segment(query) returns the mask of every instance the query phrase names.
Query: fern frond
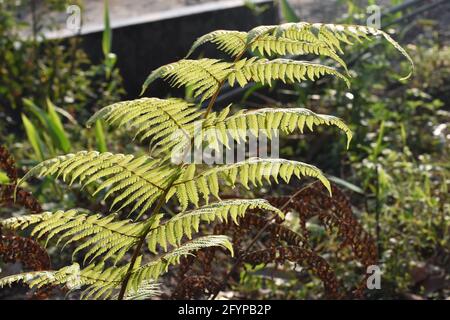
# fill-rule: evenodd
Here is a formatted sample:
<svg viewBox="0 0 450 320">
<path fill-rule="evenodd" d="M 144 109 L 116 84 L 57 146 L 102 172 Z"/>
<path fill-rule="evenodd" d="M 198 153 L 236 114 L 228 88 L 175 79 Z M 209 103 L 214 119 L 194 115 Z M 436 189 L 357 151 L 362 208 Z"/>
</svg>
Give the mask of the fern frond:
<svg viewBox="0 0 450 320">
<path fill-rule="evenodd" d="M 248 34 L 244 32 L 224 30 L 218 30 L 207 34 L 197 39 L 192 46 L 187 56 L 191 55 L 195 49 L 208 42 L 217 44 L 217 48 L 233 57 L 240 55 L 247 49 L 253 52 L 259 51 L 260 54 L 270 56 L 275 55 L 306 55 L 311 54 L 319 56 L 325 56 L 334 60 L 347 70 L 346 64 L 326 42 L 318 40 L 316 41 L 302 41 L 269 35 L 263 35 L 254 39 L 251 43 L 247 43 Z"/>
<path fill-rule="evenodd" d="M 229 117 L 224 117 L 223 114 L 229 112 L 229 106 L 219 113 L 211 113 L 208 117 L 204 125 L 204 129 L 205 140 L 210 142 L 212 146 L 218 145 L 218 141 L 213 141 L 220 138 L 220 142 L 228 147 L 228 133 L 236 142 L 246 141 L 247 137 L 247 130 L 250 130 L 257 138 L 261 132 L 269 138 L 272 138 L 272 134 L 279 130 L 288 135 L 298 129 L 303 134 L 305 126 L 312 132 L 314 127 L 320 125 L 335 126 L 342 130 L 347 136 L 347 149 L 352 138 L 352 132 L 342 120 L 333 116 L 321 114 L 317 114 L 305 108 L 266 108 L 254 110 L 241 110 Z"/>
<path fill-rule="evenodd" d="M 79 264 L 75 263 L 74 264 L 55 271 L 49 271 L 31 272 L 14 275 L 0 279 L 0 288 L 18 282 L 23 282 L 31 288 L 41 288 L 45 286 L 61 286 L 65 287 L 71 291 L 87 287 L 83 292 L 82 297 L 84 299 L 94 298 L 95 299 L 108 299 L 112 294 L 120 285 L 121 281 L 126 273 L 128 265 L 117 267 L 110 267 L 104 270 L 104 264 L 92 264 L 81 270 Z"/>
<path fill-rule="evenodd" d="M 79 265 L 76 263 L 70 266 L 65 267 L 57 271 L 44 271 L 19 274 L 0 279 L 0 288 L 13 283 L 21 281 L 25 283 L 31 288 L 40 288 L 44 286 L 64 286 L 71 290 L 80 289 L 87 286 L 82 295 L 82 299 L 108 299 L 120 287 L 129 267 L 129 263 L 123 266 L 117 267 L 113 266 L 105 269 L 103 262 L 97 265 L 91 264 L 84 269 L 80 269 Z M 150 281 L 158 279 L 161 275 L 167 272 L 169 267 L 179 263 L 181 258 L 201 249 L 216 246 L 229 250 L 233 255 L 233 247 L 227 236 L 208 236 L 200 237 L 185 243 L 162 255 L 158 256 L 146 264 L 141 266 L 142 256 L 137 260 L 131 273 L 126 292 L 126 296 L 130 297 L 137 293 L 142 292 L 142 286 L 148 284 Z"/>
<path fill-rule="evenodd" d="M 214 59 L 206 59 L 192 60 L 185 59 L 161 67 L 153 71 L 148 77 L 144 83 L 141 95 L 150 84 L 159 78 L 166 79 L 171 85 L 176 87 L 187 86 L 191 88 L 194 97 L 198 97 L 201 96 L 201 102 L 211 97 L 217 90 L 220 86 L 221 82 L 225 79 L 232 70 L 231 68 L 233 64 Z"/>
<path fill-rule="evenodd" d="M 166 196 L 166 201 L 176 194 L 183 211 L 191 203 L 198 207 L 200 192 L 207 204 L 211 195 L 220 200 L 219 193 L 219 179 L 229 182 L 233 187 L 237 181 L 249 190 L 249 182 L 255 186 L 259 186 L 263 185 L 263 178 L 266 182 L 271 183 L 271 177 L 278 183 L 278 177 L 281 177 L 287 184 L 294 175 L 299 179 L 303 176 L 307 176 L 319 179 L 331 193 L 329 181 L 323 174 L 321 170 L 314 166 L 300 162 L 282 159 L 270 159 L 250 158 L 250 159 L 232 164 L 221 165 L 202 172 L 195 177 L 195 165 L 190 165 L 190 170 L 189 174 L 183 174 L 173 185 Z"/>
<path fill-rule="evenodd" d="M 176 248 L 166 253 L 161 255 L 144 265 L 136 269 L 131 275 L 128 290 L 136 290 L 138 289 L 140 282 L 159 278 L 161 274 L 166 273 L 171 265 L 179 264 L 181 258 L 193 254 L 193 252 L 210 247 L 221 247 L 229 251 L 233 256 L 233 247 L 228 237 L 220 235 L 210 235 L 197 238 L 187 242 Z"/>
<path fill-rule="evenodd" d="M 409 61 L 411 67 L 409 74 L 401 79 L 406 79 L 410 77 L 414 70 L 414 63 L 409 55 L 393 38 L 384 31 L 371 27 L 359 25 L 331 24 L 299 22 L 301 23 L 288 23 L 280 25 L 266 26 L 257 27 L 248 32 L 247 43 L 251 43 L 263 35 L 273 35 L 278 38 L 286 38 L 299 41 L 307 41 L 313 43 L 322 42 L 327 44 L 332 50 L 336 50 L 343 54 L 341 43 L 353 45 L 353 41 L 361 42 L 370 39 L 370 37 L 382 37 L 387 41 Z"/>
<path fill-rule="evenodd" d="M 247 33 L 245 32 L 226 30 L 216 30 L 200 37 L 194 42 L 188 53 L 185 57 L 188 57 L 199 47 L 206 43 L 210 42 L 218 45 L 218 49 L 223 51 L 228 54 L 232 56 L 236 56 L 240 54 L 244 51 L 246 47 L 246 43 Z"/>
<path fill-rule="evenodd" d="M 135 203 L 131 210 L 133 212 L 140 208 L 139 215 L 146 211 L 164 191 L 168 184 L 168 178 L 178 171 L 177 167 L 159 166 L 159 160 L 155 160 L 145 156 L 135 158 L 133 155 L 116 154 L 82 151 L 75 154 L 70 154 L 54 158 L 43 162 L 33 168 L 20 180 L 18 186 L 24 181 L 33 176 L 55 176 L 57 177 L 62 176 L 63 181 L 69 182 L 70 185 L 76 181 L 81 182 L 84 186 L 93 184 L 99 180 L 103 180 L 98 186 L 93 195 L 103 191 L 107 191 L 103 199 L 107 200 L 112 194 L 116 194 L 110 208 L 115 208 L 120 202 L 121 204 L 117 211 L 133 203 Z"/>
<path fill-rule="evenodd" d="M 79 265 L 76 262 L 75 264 L 68 266 L 56 271 L 40 271 L 30 272 L 14 275 L 8 276 L 0 279 L 0 288 L 10 285 L 17 282 L 22 282 L 26 284 L 31 288 L 41 288 L 45 286 L 51 286 L 64 285 L 68 287 L 69 289 L 78 287 L 83 284 L 83 279 L 82 279 Z"/>
<path fill-rule="evenodd" d="M 185 138 L 190 139 L 193 131 L 194 121 L 200 118 L 204 114 L 200 110 L 193 105 L 181 99 L 172 99 L 142 98 L 137 100 L 125 101 L 116 103 L 101 109 L 94 114 L 87 122 L 87 126 L 93 125 L 97 119 L 104 119 L 108 124 L 118 126 L 116 127 L 130 126 L 135 131 L 135 138 L 140 136 L 140 141 L 151 138 L 153 147 L 164 147 L 161 151 L 168 150 L 178 143 L 178 139 L 174 135 L 179 133 L 183 134 Z"/>
<path fill-rule="evenodd" d="M 228 82 L 232 87 L 237 81 L 242 88 L 251 81 L 272 85 L 270 84 L 274 80 L 279 80 L 292 83 L 296 82 L 300 82 L 308 80 L 314 81 L 324 75 L 332 75 L 344 81 L 348 87 L 350 86 L 348 78 L 333 68 L 323 65 L 309 62 L 286 59 L 273 59 L 275 60 L 259 59 L 254 57 L 249 59 L 243 59 L 237 62 L 232 72 L 228 76 Z"/>
<path fill-rule="evenodd" d="M 167 245 L 179 246 L 184 236 L 192 240 L 192 232 L 199 232 L 199 226 L 201 222 L 211 223 L 215 221 L 224 222 L 228 222 L 229 216 L 237 224 L 237 218 L 245 216 L 248 210 L 256 209 L 260 209 L 276 213 L 281 217 L 285 215 L 278 209 L 270 205 L 266 200 L 260 199 L 240 199 L 236 200 L 231 200 L 223 201 L 202 207 L 196 210 L 189 211 L 178 214 L 166 222 L 153 229 L 146 237 L 149 250 L 155 253 L 157 244 L 161 245 L 164 250 L 167 251 Z"/>
<path fill-rule="evenodd" d="M 1 221 L 0 226 L 8 229 L 17 230 L 15 229 L 23 230 L 29 226 L 34 225 L 31 235 L 39 239 L 46 238 L 46 245 L 52 238 L 58 238 L 57 244 L 65 242 L 63 247 L 71 243 L 82 242 L 73 252 L 73 256 L 82 250 L 87 250 L 83 260 L 101 257 L 102 261 L 112 258 L 116 264 L 132 246 L 138 241 L 139 237 L 145 226 L 143 223 L 134 223 L 129 220 L 117 220 L 116 214 L 112 214 L 105 217 L 98 215 L 88 214 L 82 211 L 76 210 L 48 212 L 36 215 L 30 215 L 11 218 Z M 162 215 L 154 215 L 148 223 L 152 223 L 157 226 Z"/>
</svg>

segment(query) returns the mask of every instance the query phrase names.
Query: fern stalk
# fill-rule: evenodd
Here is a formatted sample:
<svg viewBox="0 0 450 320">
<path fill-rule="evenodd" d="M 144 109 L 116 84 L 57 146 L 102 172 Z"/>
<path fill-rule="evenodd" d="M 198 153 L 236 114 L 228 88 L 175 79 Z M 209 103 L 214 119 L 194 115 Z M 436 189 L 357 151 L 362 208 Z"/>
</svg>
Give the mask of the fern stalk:
<svg viewBox="0 0 450 320">
<path fill-rule="evenodd" d="M 149 223 L 145 230 L 143 232 L 139 239 L 133 252 L 132 258 L 131 258 L 129 267 L 125 276 L 123 280 L 122 279 L 122 284 L 118 296 L 118 300 L 123 300 L 125 296 L 126 291 L 135 263 L 139 256 L 140 252 L 148 234 L 152 229 L 152 223 Z M 179 178 L 179 174 L 175 173 L 172 178 L 168 186 L 159 199 L 157 204 L 155 208 L 148 219 L 149 220 L 152 215 L 160 211 L 165 202 L 165 198 L 170 189 L 175 181 Z"/>
<path fill-rule="evenodd" d="M 152 226 L 151 224 L 145 229 L 140 238 L 133 253 L 128 270 L 122 282 L 121 288 L 118 296 L 118 300 L 123 300 L 125 296 L 126 291 L 135 263 L 139 256 L 140 252 L 148 234 L 152 230 Z M 166 189 L 160 197 L 157 204 L 155 208 L 150 216 L 160 211 L 165 202 L 165 198 L 167 194 L 175 182 L 179 178 L 179 174 L 174 174 L 174 175 Z M 220 83 L 217 89 L 211 98 L 203 117 L 206 120 L 211 111 L 226 80 L 227 79 L 223 79 Z M 240 60 L 240 59 L 247 50 L 248 45 L 240 52 L 232 63 L 235 63 Z M 190 140 L 191 147 L 193 143 L 193 137 Z M 180 166 L 184 165 L 183 161 Z M 190 150 L 187 147 L 186 150 Z"/>
</svg>

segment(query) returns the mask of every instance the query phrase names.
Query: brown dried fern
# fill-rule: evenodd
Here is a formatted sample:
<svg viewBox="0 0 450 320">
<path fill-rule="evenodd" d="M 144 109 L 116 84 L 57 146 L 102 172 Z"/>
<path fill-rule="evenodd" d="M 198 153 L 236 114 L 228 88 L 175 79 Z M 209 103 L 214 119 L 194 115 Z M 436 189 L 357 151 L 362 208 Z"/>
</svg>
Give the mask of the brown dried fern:
<svg viewBox="0 0 450 320">
<path fill-rule="evenodd" d="M 4 146 L 0 146 L 0 169 L 5 172 L 9 179 L 9 184 L 0 185 L 0 205 L 10 207 L 15 206 L 20 206 L 27 209 L 32 213 L 38 213 L 42 212 L 42 208 L 39 202 L 31 193 L 27 191 L 22 188 L 17 188 L 16 199 L 14 199 L 14 194 L 17 182 L 18 173 L 15 162 L 12 156 L 9 152 Z"/>
<path fill-rule="evenodd" d="M 224 276 L 226 284 L 231 273 L 241 267 L 245 263 L 256 264 L 263 263 L 291 261 L 306 267 L 324 283 L 326 293 L 328 298 L 341 298 L 345 296 L 362 297 L 366 281 L 366 277 L 352 294 L 345 294 L 330 265 L 311 248 L 308 239 L 308 232 L 306 228 L 306 222 L 316 216 L 329 232 L 337 228 L 338 236 L 342 239 L 341 248 L 348 246 L 356 258 L 365 268 L 377 263 L 376 245 L 371 237 L 362 227 L 353 215 L 349 200 L 339 188 L 332 186 L 333 197 L 320 185 L 313 183 L 290 196 L 274 197 L 267 198 L 271 204 L 286 212 L 294 211 L 299 214 L 302 234 L 297 233 L 287 227 L 282 225 L 282 221 L 264 217 L 259 213 L 249 213 L 244 217 L 239 219 L 239 225 L 232 223 L 215 225 L 214 234 L 228 234 L 232 239 L 237 259 L 231 270 Z M 216 258 L 216 248 L 199 251 L 196 256 L 185 259 L 182 264 L 179 275 L 180 286 L 175 290 L 173 297 L 191 298 L 187 285 L 191 280 L 187 279 L 201 276 L 209 280 L 195 280 L 197 284 L 195 293 L 197 297 L 203 288 L 203 294 L 208 295 L 211 291 L 211 287 L 206 284 L 216 282 L 213 277 L 213 263 Z M 250 248 L 253 244 L 245 248 L 244 244 L 255 230 L 264 231 L 257 234 L 258 242 L 265 248 L 254 251 Z M 221 285 L 218 290 L 222 290 L 225 286 Z M 214 276 L 218 273 L 214 268 Z"/>
</svg>

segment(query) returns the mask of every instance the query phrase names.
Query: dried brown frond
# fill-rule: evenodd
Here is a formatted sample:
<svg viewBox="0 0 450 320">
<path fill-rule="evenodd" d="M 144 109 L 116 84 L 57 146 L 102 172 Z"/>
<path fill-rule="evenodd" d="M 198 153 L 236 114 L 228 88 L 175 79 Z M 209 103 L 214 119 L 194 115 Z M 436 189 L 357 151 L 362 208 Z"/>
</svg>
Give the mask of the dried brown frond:
<svg viewBox="0 0 450 320">
<path fill-rule="evenodd" d="M 16 198 L 14 202 L 14 194 L 17 182 L 18 173 L 17 171 L 16 164 L 12 156 L 9 152 L 4 146 L 0 146 L 0 170 L 4 171 L 7 175 L 9 179 L 9 183 L 4 185 L 0 185 L 0 205 L 9 207 L 18 206 L 28 209 L 32 213 L 38 213 L 42 212 L 42 208 L 40 204 L 36 198 L 29 192 L 21 188 L 17 188 Z"/>
<path fill-rule="evenodd" d="M 4 171 L 10 180 L 11 183 L 15 184 L 17 180 L 18 175 L 16 167 L 15 161 L 12 156 L 9 152 L 4 146 L 0 146 L 0 170 Z"/>
<path fill-rule="evenodd" d="M 45 249 L 44 249 L 35 241 L 31 239 L 12 235 L 0 235 L 0 259 L 6 263 L 12 263 L 21 262 L 24 268 L 35 271 L 48 270 L 50 269 L 50 259 Z"/>
<path fill-rule="evenodd" d="M 378 260 L 375 240 L 366 232 L 353 214 L 350 202 L 344 193 L 336 186 L 332 184 L 332 197 L 329 195 L 327 190 L 320 185 L 315 183 L 308 188 L 303 189 L 298 195 L 293 198 L 288 196 L 278 197 L 270 197 L 267 199 L 274 206 L 280 207 L 290 199 L 290 204 L 286 207 L 285 211 L 296 211 L 299 215 L 302 227 L 305 231 L 305 235 L 307 238 L 306 222 L 313 217 L 317 216 L 321 223 L 329 230 L 336 228 L 339 236 L 342 240 L 342 247 L 349 246 L 358 261 L 365 267 L 376 264 Z"/>
<path fill-rule="evenodd" d="M 323 282 L 326 294 L 330 298 L 336 299 L 341 297 L 343 295 L 338 291 L 342 287 L 336 277 L 335 273 L 325 259 L 324 259 L 311 250 L 296 246 L 279 246 L 275 247 L 253 251 L 246 254 L 242 257 L 242 262 L 251 264 L 255 266 L 259 264 L 278 263 L 283 263 L 287 261 L 290 261 L 306 267 Z"/>
<path fill-rule="evenodd" d="M 217 291 L 219 287 L 219 283 L 211 277 L 205 276 L 189 276 L 180 282 L 172 294 L 171 299 L 197 299 L 203 296 L 208 296 Z"/>
</svg>

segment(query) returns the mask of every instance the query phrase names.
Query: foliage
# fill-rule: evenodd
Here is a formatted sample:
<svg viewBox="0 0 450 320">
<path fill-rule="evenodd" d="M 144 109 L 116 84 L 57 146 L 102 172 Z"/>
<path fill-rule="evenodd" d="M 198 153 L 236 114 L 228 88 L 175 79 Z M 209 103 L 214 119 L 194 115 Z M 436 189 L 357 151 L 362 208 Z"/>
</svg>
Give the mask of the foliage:
<svg viewBox="0 0 450 320">
<path fill-rule="evenodd" d="M 362 26 L 346 26 L 302 23 L 273 26 L 260 26 L 245 34 L 244 46 L 232 49 L 235 54 L 233 63 L 215 59 L 185 59 L 161 67 L 151 73 L 143 85 L 143 92 L 156 79 L 163 78 L 173 86 L 188 86 L 200 103 L 210 99 L 204 113 L 196 106 L 180 100 L 140 99 L 107 106 L 91 118 L 90 124 L 104 118 L 106 122 L 131 123 L 143 138 L 152 138 L 157 141 L 155 147 L 160 153 L 140 156 L 91 151 L 63 155 L 42 162 L 30 170 L 21 180 L 17 186 L 32 177 L 59 177 L 70 184 L 76 183 L 94 194 L 103 193 L 103 199 L 112 199 L 111 208 L 106 215 L 97 215 L 78 209 L 42 213 L 38 215 L 11 218 L 2 221 L 3 226 L 10 229 L 22 229 L 34 224 L 32 234 L 39 238 L 46 236 L 47 241 L 56 238 L 67 243 L 75 242 L 74 261 L 79 252 L 84 251 L 83 267 L 76 263 L 58 270 L 14 275 L 0 281 L 1 286 L 21 281 L 34 288 L 50 285 L 63 285 L 70 290 L 85 287 L 82 298 L 112 298 L 118 291 L 117 298 L 122 299 L 138 292 L 168 271 L 169 266 L 179 264 L 181 259 L 203 249 L 218 247 L 234 253 L 233 246 L 228 237 L 221 234 L 192 237 L 199 229 L 199 221 L 237 222 L 239 217 L 245 218 L 248 211 L 258 209 L 282 218 L 283 212 L 261 199 L 220 201 L 220 191 L 225 185 L 234 188 L 237 183 L 249 189 L 249 182 L 255 187 L 262 186 L 265 182 L 279 184 L 279 176 L 288 184 L 294 175 L 298 179 L 309 177 L 318 179 L 331 195 L 332 189 L 327 177 L 315 166 L 301 162 L 283 159 L 252 158 L 231 164 L 216 164 L 210 167 L 192 162 L 182 156 L 194 145 L 197 132 L 190 130 L 196 118 L 202 117 L 200 138 L 207 124 L 217 125 L 220 137 L 222 121 L 232 128 L 235 123 L 237 130 L 261 128 L 267 133 L 271 128 L 279 128 L 286 133 L 303 130 L 305 123 L 312 130 L 314 125 L 335 125 L 351 137 L 351 133 L 345 124 L 337 118 L 316 114 L 304 109 L 277 109 L 273 112 L 263 109 L 238 114 L 240 121 L 226 109 L 217 114 L 212 111 L 220 90 L 226 82 L 243 86 L 250 82 L 270 85 L 277 80 L 290 83 L 316 80 L 327 75 L 349 83 L 348 76 L 327 65 L 283 58 L 268 59 L 242 57 L 255 41 L 270 39 L 270 48 L 277 48 L 287 40 L 326 45 L 328 50 L 307 51 L 319 56 L 328 52 L 343 53 L 341 43 L 350 43 L 350 38 L 360 41 L 371 36 L 381 36 L 410 60 L 409 56 L 395 41 L 382 31 Z M 284 258 L 305 264 L 316 273 L 332 296 L 337 296 L 337 281 L 329 264 L 314 252 L 297 245 L 272 247 L 262 252 L 254 251 L 240 257 L 238 261 L 261 263 Z M 171 162 L 171 157 L 178 147 L 168 143 L 174 130 L 181 131 L 186 139 L 182 139 L 182 155 L 178 163 Z M 173 198 L 178 200 L 180 211 L 169 219 L 160 209 Z M 196 40 L 191 51 L 204 42 L 214 40 L 217 31 Z M 146 242 L 151 255 L 143 254 L 142 250 Z M 359 227 L 352 225 L 357 235 L 362 232 Z M 134 220 L 122 219 L 127 212 Z M 359 247 L 353 247 L 358 256 L 362 254 Z M 226 37 L 222 42 L 227 44 L 234 39 Z M 129 251 L 131 255 L 129 261 L 124 257 Z M 218 200 L 210 204 L 211 195 Z M 217 138 L 222 144 L 226 141 L 222 138 Z"/>
<path fill-rule="evenodd" d="M 8 134 L 14 133 L 16 137 L 21 137 L 24 128 L 35 155 L 39 160 L 56 155 L 59 151 L 69 152 L 71 148 L 70 139 L 75 139 L 81 129 L 76 124 L 75 118 L 81 122 L 99 104 L 107 104 L 117 100 L 124 93 L 121 87 L 121 79 L 118 71 L 111 62 L 94 66 L 80 47 L 80 40 L 77 36 L 66 40 L 45 40 L 45 31 L 53 27 L 51 19 L 46 18 L 47 10 L 42 12 L 33 7 L 33 1 L 21 2 L 3 1 L 0 5 L 0 123 L 2 143 L 6 142 Z M 66 0 L 51 1 L 47 0 L 40 5 L 50 10 L 64 10 Z M 29 24 L 19 18 L 19 13 L 28 11 L 34 17 Z"/>
</svg>

